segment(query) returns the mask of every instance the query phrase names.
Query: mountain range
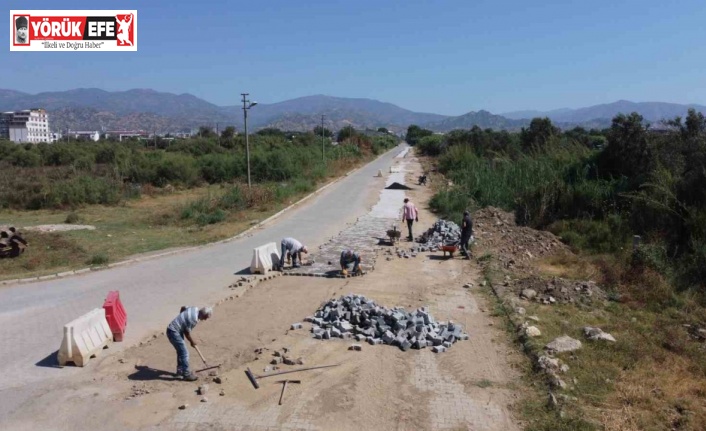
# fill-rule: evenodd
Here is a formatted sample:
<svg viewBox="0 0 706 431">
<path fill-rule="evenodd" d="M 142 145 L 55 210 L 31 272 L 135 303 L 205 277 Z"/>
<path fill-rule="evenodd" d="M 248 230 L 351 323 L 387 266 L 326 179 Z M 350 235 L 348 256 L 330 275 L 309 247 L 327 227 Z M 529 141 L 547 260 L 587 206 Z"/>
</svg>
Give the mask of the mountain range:
<svg viewBox="0 0 706 431">
<path fill-rule="evenodd" d="M 324 126 L 336 131 L 349 125 L 359 129 L 384 127 L 396 132 L 403 132 L 411 123 L 440 132 L 474 127 L 514 130 L 527 126 L 533 117 L 548 117 L 560 127 L 565 128 L 580 125 L 586 127 L 606 127 L 617 113 L 639 112 L 649 123 L 685 115 L 690 107 L 706 114 L 706 106 L 653 102 L 633 102 L 621 100 L 616 102 L 576 109 L 565 108 L 549 111 L 516 111 L 498 115 L 482 110 L 454 116 L 414 112 L 389 103 L 363 98 L 346 98 L 321 95 L 313 95 L 267 104 L 259 104 L 248 111 L 248 126 L 254 130 L 266 127 L 275 127 L 285 130 L 311 130 L 321 123 L 321 114 L 325 115 Z M 243 115 L 241 106 L 219 106 L 189 94 L 176 94 L 144 89 L 111 92 L 94 88 L 88 88 L 56 92 L 46 92 L 35 94 L 0 89 L 0 111 L 43 108 L 50 112 L 50 123 L 53 130 L 142 130 L 166 133 L 189 130 L 204 126 L 222 129 L 231 125 L 242 130 Z"/>
</svg>

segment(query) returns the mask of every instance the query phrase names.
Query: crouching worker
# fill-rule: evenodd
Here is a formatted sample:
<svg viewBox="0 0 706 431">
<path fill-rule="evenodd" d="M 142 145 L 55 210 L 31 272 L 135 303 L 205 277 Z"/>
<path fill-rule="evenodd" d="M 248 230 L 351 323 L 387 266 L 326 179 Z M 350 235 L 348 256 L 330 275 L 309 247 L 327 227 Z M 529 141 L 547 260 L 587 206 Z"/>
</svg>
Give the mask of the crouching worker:
<svg viewBox="0 0 706 431">
<path fill-rule="evenodd" d="M 177 376 L 181 376 L 186 381 L 193 381 L 197 380 L 197 376 L 189 370 L 189 355 L 184 338 L 188 340 L 193 348 L 198 344 L 192 339 L 191 332 L 200 320 L 206 320 L 212 316 L 212 307 L 205 307 L 200 309 L 197 307 L 182 307 L 180 314 L 169 324 L 166 333 L 169 340 L 176 350 L 177 356 Z"/>
<path fill-rule="evenodd" d="M 340 261 L 341 271 L 343 275 L 347 275 L 350 265 L 353 263 L 352 274 L 357 275 L 363 273 L 360 267 L 361 259 L 360 254 L 356 253 L 349 249 L 342 251 Z"/>
<path fill-rule="evenodd" d="M 307 247 L 297 240 L 288 236 L 281 241 L 281 253 L 280 268 L 284 267 L 285 258 L 289 261 L 290 256 L 292 260 L 292 267 L 296 268 L 300 267 L 302 260 L 301 253 L 308 253 Z"/>
</svg>

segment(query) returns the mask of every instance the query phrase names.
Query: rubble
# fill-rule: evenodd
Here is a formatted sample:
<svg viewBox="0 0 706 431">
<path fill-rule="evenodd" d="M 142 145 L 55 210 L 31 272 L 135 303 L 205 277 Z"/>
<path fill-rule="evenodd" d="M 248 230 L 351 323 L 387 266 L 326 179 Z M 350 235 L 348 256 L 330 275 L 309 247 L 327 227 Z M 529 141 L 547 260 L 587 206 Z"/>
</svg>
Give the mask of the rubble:
<svg viewBox="0 0 706 431">
<path fill-rule="evenodd" d="M 547 305 L 558 303 L 581 303 L 590 304 L 596 301 L 601 301 L 606 299 L 606 295 L 601 288 L 597 286 L 595 282 L 591 281 L 581 281 L 569 280 L 558 277 L 553 277 L 548 279 L 533 275 L 529 277 L 508 282 L 506 286 L 517 294 L 521 298 L 541 303 Z"/>
<path fill-rule="evenodd" d="M 365 340 L 371 345 L 382 344 L 394 345 L 405 351 L 411 348 L 418 349 L 429 347 L 438 347 L 437 351 L 443 351 L 457 341 L 468 339 L 468 334 L 463 332 L 462 327 L 452 321 L 444 322 L 436 322 L 425 306 L 409 313 L 402 307 L 388 308 L 378 305 L 372 300 L 360 295 L 349 294 L 323 304 L 314 315 L 304 320 L 312 323 L 311 330 L 313 337 L 319 339 L 342 338 L 354 338 L 359 342 Z"/>
<path fill-rule="evenodd" d="M 435 222 L 434 226 L 417 238 L 418 243 L 426 245 L 425 249 L 432 251 L 437 250 L 441 245 L 448 244 L 448 245 L 460 243 L 461 229 L 455 222 L 440 219 Z"/>
</svg>

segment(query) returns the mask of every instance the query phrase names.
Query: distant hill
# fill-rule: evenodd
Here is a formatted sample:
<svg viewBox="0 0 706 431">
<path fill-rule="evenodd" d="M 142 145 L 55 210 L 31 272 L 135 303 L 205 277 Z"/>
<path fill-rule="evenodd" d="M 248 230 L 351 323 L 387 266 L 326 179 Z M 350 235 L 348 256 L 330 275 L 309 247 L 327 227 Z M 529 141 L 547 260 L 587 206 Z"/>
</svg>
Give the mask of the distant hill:
<svg viewBox="0 0 706 431">
<path fill-rule="evenodd" d="M 497 130 L 518 130 L 529 124 L 530 120 L 513 120 L 499 115 L 495 115 L 485 110 L 481 110 L 476 112 L 470 112 L 460 116 L 447 118 L 440 121 L 425 124 L 424 127 L 437 132 L 447 132 L 456 129 L 469 129 L 474 126 L 478 126 L 482 129 L 491 128 Z"/>
<path fill-rule="evenodd" d="M 312 95 L 269 104 L 258 104 L 249 111 L 248 124 L 253 131 L 265 127 L 275 127 L 286 130 L 307 131 L 321 124 L 321 115 L 325 114 L 325 127 L 336 131 L 349 125 L 359 129 L 374 129 L 384 127 L 396 132 L 402 132 L 412 123 L 440 132 L 474 127 L 513 130 L 518 130 L 535 117 L 550 117 L 561 129 L 580 125 L 587 128 L 608 126 L 612 118 L 619 113 L 639 112 L 650 123 L 685 115 L 690 106 L 706 114 L 706 105 L 685 105 L 657 102 L 636 102 L 622 101 L 576 109 L 560 109 L 548 111 L 524 110 L 498 115 L 482 110 L 451 117 L 437 114 L 413 112 L 392 104 L 371 99 L 334 97 L 322 95 Z M 50 125 L 54 131 L 65 130 L 138 129 L 165 133 L 189 130 L 203 126 L 224 128 L 232 124 L 242 130 L 243 116 L 241 106 L 218 106 L 188 93 L 176 94 L 144 89 L 111 92 L 95 88 L 85 88 L 58 92 L 47 92 L 32 94 L 0 88 L 0 111 L 34 108 L 46 108 L 50 114 Z"/>
<path fill-rule="evenodd" d="M 242 129 L 243 118 L 241 106 L 218 106 L 189 94 L 174 94 L 145 89 L 111 92 L 99 89 L 90 88 L 56 92 L 45 92 L 34 95 L 10 90 L 0 90 L 0 111 L 25 109 L 37 107 L 45 108 L 50 114 L 50 125 L 54 130 L 111 128 L 117 124 L 128 125 L 132 124 L 143 130 L 167 132 L 179 131 L 202 126 L 216 127 L 216 123 L 222 128 L 232 124 Z M 384 127 L 397 131 L 404 130 L 410 124 L 416 123 L 420 124 L 443 119 L 444 115 L 419 113 L 404 109 L 392 104 L 369 99 L 345 98 L 318 95 L 298 98 L 271 104 L 258 104 L 249 111 L 249 126 L 254 130 L 265 127 L 278 127 L 293 130 L 310 130 L 321 122 L 321 114 L 326 115 L 325 126 L 336 130 L 348 125 L 361 129 Z"/>
<path fill-rule="evenodd" d="M 635 102 L 620 100 L 612 103 L 596 105 L 577 109 L 570 109 L 566 108 L 549 111 L 514 111 L 502 115 L 514 119 L 522 118 L 549 117 L 552 121 L 576 124 L 584 124 L 596 120 L 610 120 L 620 113 L 628 114 L 633 112 L 637 112 L 650 122 L 657 122 L 666 119 L 672 119 L 677 116 L 685 117 L 689 108 L 693 108 L 700 112 L 706 114 L 706 106 L 693 104 L 680 104 L 660 102 Z"/>
</svg>

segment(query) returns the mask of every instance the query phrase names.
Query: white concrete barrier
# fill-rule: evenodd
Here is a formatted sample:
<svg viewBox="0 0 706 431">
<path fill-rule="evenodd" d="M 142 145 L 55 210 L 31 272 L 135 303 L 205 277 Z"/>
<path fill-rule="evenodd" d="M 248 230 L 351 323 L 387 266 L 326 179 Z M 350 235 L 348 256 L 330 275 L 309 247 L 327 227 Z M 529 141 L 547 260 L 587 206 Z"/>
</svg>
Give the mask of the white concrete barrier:
<svg viewBox="0 0 706 431">
<path fill-rule="evenodd" d="M 265 274 L 269 271 L 273 270 L 275 266 L 279 264 L 280 258 L 280 254 L 276 243 L 272 242 L 262 246 L 258 247 L 253 250 L 253 255 L 250 267 L 250 273 L 258 273 Z"/>
<path fill-rule="evenodd" d="M 106 346 L 113 341 L 113 335 L 106 319 L 105 309 L 101 308 L 97 308 L 65 325 L 62 343 L 58 353 L 58 361 L 61 366 L 65 365 L 69 362 L 73 362 L 77 366 L 82 367 L 88 362 L 91 357 L 96 355 Z"/>
</svg>

